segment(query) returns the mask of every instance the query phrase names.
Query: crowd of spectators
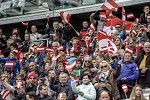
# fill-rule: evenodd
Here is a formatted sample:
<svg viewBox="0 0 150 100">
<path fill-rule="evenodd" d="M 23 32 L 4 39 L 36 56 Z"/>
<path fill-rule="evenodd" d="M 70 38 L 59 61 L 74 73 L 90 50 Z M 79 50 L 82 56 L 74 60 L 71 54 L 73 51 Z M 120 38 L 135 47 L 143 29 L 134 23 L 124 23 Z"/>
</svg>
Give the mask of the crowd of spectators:
<svg viewBox="0 0 150 100">
<path fill-rule="evenodd" d="M 97 26 L 97 22 L 94 18 L 94 14 L 91 14 L 90 19 L 91 22 L 83 21 L 82 25 L 83 27 L 79 33 L 77 34 L 71 26 L 63 20 L 60 24 L 58 21 L 53 22 L 53 27 L 49 27 L 47 23 L 44 35 L 39 33 L 36 25 L 31 25 L 31 34 L 26 30 L 24 35 L 24 39 L 19 38 L 20 33 L 18 28 L 14 28 L 11 36 L 7 39 L 1 28 L 0 31 L 0 62 L 1 66 L 0 73 L 0 92 L 1 90 L 0 100 L 119 100 L 125 98 L 129 98 L 129 100 L 147 100 L 143 95 L 142 89 L 146 88 L 150 88 L 150 21 L 150 10 L 149 6 L 144 6 L 144 12 L 140 18 L 140 22 L 133 22 L 129 32 L 126 32 L 125 25 L 116 24 L 114 29 L 110 27 L 111 31 L 111 36 L 118 50 L 117 54 L 114 55 L 106 52 L 99 52 L 98 41 L 95 37 L 98 31 L 94 31 L 89 28 L 89 24 L 93 23 Z M 129 90 L 133 90 L 126 93 L 122 87 L 125 83 Z M 132 34 L 132 30 L 134 30 L 139 34 L 135 36 Z M 127 52 L 125 48 L 130 48 L 131 52 Z M 43 40 L 47 40 L 48 42 L 43 42 Z"/>
</svg>

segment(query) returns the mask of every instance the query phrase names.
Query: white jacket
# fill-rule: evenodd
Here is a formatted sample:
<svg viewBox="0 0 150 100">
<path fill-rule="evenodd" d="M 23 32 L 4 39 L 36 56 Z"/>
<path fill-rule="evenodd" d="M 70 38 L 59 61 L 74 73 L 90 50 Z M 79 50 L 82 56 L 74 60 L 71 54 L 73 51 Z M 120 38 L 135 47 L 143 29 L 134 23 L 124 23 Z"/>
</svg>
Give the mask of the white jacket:
<svg viewBox="0 0 150 100">
<path fill-rule="evenodd" d="M 78 86 L 76 86 L 76 82 L 75 81 L 71 81 L 71 86 L 74 93 L 84 92 L 83 93 L 85 94 L 82 96 L 78 94 L 78 98 L 75 100 L 95 100 L 96 98 L 96 91 L 93 85 L 91 84 L 93 83 L 91 83 L 87 85 L 82 84 Z"/>
</svg>

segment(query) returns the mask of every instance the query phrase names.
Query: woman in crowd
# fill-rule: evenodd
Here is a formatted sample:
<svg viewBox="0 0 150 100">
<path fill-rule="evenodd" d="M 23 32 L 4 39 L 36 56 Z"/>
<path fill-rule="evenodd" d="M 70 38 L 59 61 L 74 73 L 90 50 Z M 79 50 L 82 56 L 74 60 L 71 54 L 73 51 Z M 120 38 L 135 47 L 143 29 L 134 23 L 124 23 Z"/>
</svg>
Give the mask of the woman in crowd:
<svg viewBox="0 0 150 100">
<path fill-rule="evenodd" d="M 100 63 L 100 67 L 98 72 L 96 76 L 93 80 L 94 87 L 98 90 L 103 88 L 107 88 L 109 91 L 110 93 L 111 91 L 112 95 L 114 98 L 116 100 L 120 98 L 120 95 L 118 90 L 117 85 L 115 81 L 115 75 L 116 73 L 111 67 L 108 63 L 109 62 L 103 61 Z"/>
<path fill-rule="evenodd" d="M 82 77 L 82 84 L 78 86 L 76 86 L 76 83 L 72 77 L 71 85 L 73 92 L 78 94 L 78 96 L 77 100 L 95 100 L 96 98 L 96 91 L 94 87 L 90 81 L 90 76 L 88 74 L 84 74 Z"/>
<path fill-rule="evenodd" d="M 138 85 L 137 85 L 133 87 L 129 100 L 148 100 L 144 97 L 142 88 Z"/>
<path fill-rule="evenodd" d="M 112 96 L 108 90 L 107 89 L 103 89 L 98 92 L 99 98 L 98 100 L 113 100 L 112 97 Z"/>
</svg>

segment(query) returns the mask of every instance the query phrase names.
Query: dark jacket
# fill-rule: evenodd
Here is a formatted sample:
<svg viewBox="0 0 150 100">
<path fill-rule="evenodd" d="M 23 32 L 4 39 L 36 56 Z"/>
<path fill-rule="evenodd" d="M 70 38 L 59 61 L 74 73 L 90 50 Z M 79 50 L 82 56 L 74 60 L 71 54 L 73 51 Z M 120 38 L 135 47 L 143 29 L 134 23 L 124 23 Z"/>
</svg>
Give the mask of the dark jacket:
<svg viewBox="0 0 150 100">
<path fill-rule="evenodd" d="M 140 15 L 140 24 L 147 24 L 147 19 L 146 21 L 145 13 L 144 13 Z"/>
<path fill-rule="evenodd" d="M 146 32 L 146 34 L 149 40 L 150 40 L 150 32 Z"/>
<path fill-rule="evenodd" d="M 37 86 L 33 84 L 32 87 L 26 86 L 25 91 L 27 93 L 32 91 L 36 92 L 37 88 Z"/>
<path fill-rule="evenodd" d="M 59 93 L 64 92 L 66 93 L 67 97 L 67 99 L 65 100 L 73 100 L 74 96 L 72 89 L 70 85 L 66 83 L 65 85 L 61 85 L 60 82 L 58 85 L 54 85 L 55 79 L 56 78 L 51 78 L 50 84 L 50 88 L 55 91 L 57 92 L 57 97 Z"/>
<path fill-rule="evenodd" d="M 137 57 L 135 60 L 135 62 L 138 66 L 139 68 L 139 66 L 142 61 L 144 57 L 145 53 L 146 52 L 142 51 L 141 52 Z M 146 66 L 144 67 L 150 67 L 150 52 L 146 59 Z"/>
<path fill-rule="evenodd" d="M 38 100 L 54 100 L 51 96 L 47 95 L 42 98 L 41 99 L 40 95 L 38 95 Z"/>
</svg>

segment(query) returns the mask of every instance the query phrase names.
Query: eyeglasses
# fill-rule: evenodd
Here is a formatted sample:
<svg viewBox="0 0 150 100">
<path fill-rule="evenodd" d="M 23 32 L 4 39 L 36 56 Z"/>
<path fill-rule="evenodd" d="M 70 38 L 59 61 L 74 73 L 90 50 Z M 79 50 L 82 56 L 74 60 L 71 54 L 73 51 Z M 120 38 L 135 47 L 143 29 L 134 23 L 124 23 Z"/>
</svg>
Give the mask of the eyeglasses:
<svg viewBox="0 0 150 100">
<path fill-rule="evenodd" d="M 135 27 L 139 27 L 137 26 L 132 26 Z"/>
<path fill-rule="evenodd" d="M 85 61 L 87 64 L 87 62 L 90 63 L 92 61 Z"/>
<path fill-rule="evenodd" d="M 36 79 L 34 78 L 29 78 L 32 79 Z"/>
<path fill-rule="evenodd" d="M 107 66 L 106 64 L 105 66 L 101 66 L 101 68 L 106 68 Z"/>
</svg>

